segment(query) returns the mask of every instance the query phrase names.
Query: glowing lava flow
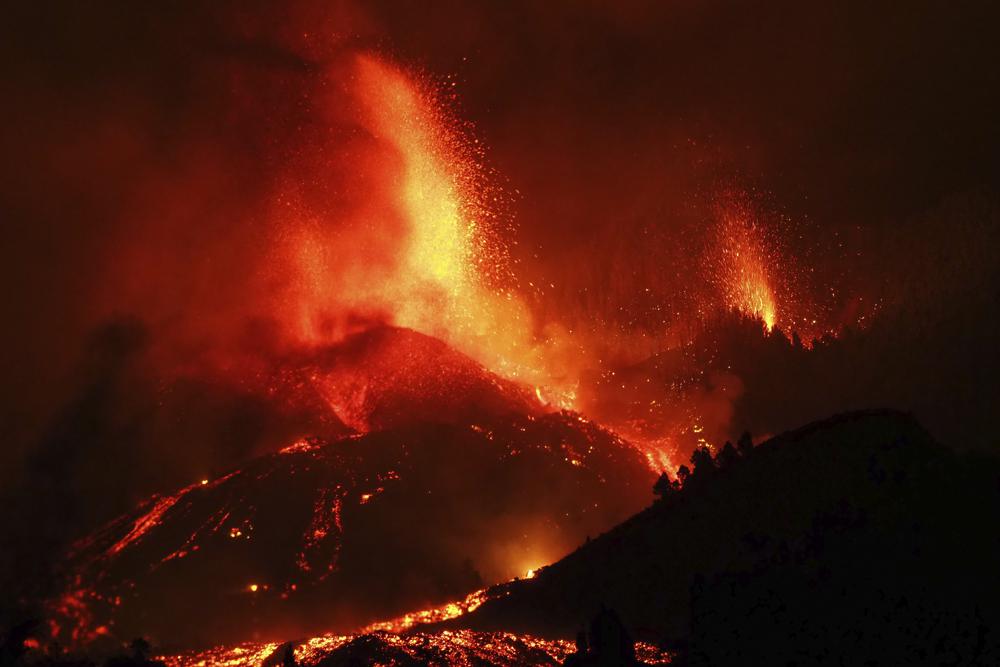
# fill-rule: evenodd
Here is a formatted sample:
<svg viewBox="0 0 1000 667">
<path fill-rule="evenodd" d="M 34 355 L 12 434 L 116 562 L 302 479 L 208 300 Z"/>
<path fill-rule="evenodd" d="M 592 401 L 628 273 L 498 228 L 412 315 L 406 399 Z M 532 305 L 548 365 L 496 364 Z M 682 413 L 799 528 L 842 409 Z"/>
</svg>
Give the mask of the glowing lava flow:
<svg viewBox="0 0 1000 667">
<path fill-rule="evenodd" d="M 294 655 L 296 664 L 310 667 L 341 651 L 348 653 L 346 659 L 335 664 L 363 664 L 361 660 L 378 660 L 377 664 L 490 665 L 560 665 L 575 651 L 574 642 L 561 639 L 548 639 L 505 632 L 447 631 L 435 633 L 418 632 L 403 634 L 378 632 L 364 635 L 330 635 L 311 638 L 295 644 Z M 281 645 L 275 641 L 214 648 L 208 651 L 158 657 L 169 667 L 257 667 L 263 664 L 282 664 L 276 657 Z M 644 665 L 670 665 L 671 655 L 649 644 L 636 643 L 636 656 Z"/>
<path fill-rule="evenodd" d="M 547 639 L 505 632 L 480 632 L 469 630 L 443 630 L 435 632 L 420 632 L 418 627 L 453 619 L 473 611 L 490 598 L 506 594 L 503 586 L 475 591 L 464 599 L 431 609 L 413 612 L 392 620 L 373 624 L 352 635 L 326 634 L 293 643 L 296 665 L 314 665 L 336 652 L 357 646 L 358 653 L 347 657 L 352 665 L 362 659 L 371 660 L 388 654 L 430 664 L 508 665 L 531 664 L 562 664 L 575 649 L 573 642 L 560 639 Z M 237 646 L 159 657 L 170 667 L 205 667 L 209 665 L 224 665 L 230 667 L 255 667 L 262 664 L 280 664 L 274 659 L 281 644 L 276 642 L 242 644 Z M 636 644 L 636 655 L 643 663 L 652 665 L 669 664 L 671 655 L 651 645 L 640 642 Z"/>
<path fill-rule="evenodd" d="M 373 623 L 365 628 L 362 633 L 385 631 L 395 633 L 405 632 L 418 625 L 436 623 L 453 619 L 475 610 L 489 598 L 488 589 L 480 589 L 468 595 L 465 599 L 448 603 L 435 608 L 408 613 L 400 617 L 386 621 Z"/>
</svg>

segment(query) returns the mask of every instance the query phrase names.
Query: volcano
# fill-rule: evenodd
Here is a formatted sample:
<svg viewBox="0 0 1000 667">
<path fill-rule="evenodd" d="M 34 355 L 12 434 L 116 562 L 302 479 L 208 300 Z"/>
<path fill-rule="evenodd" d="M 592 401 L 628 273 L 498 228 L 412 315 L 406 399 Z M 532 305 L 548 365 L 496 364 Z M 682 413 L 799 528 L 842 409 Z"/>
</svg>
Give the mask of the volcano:
<svg viewBox="0 0 1000 667">
<path fill-rule="evenodd" d="M 1000 71 L 993 9 L 910 2 L 905 12 L 859 3 L 332 2 L 293 0 L 281 3 L 13 3 L 0 27 L 6 123 L 0 124 L 0 283 L 6 290 L 0 354 L 0 665 L 171 667 L 372 664 L 764 664 L 1000 664 L 1000 466 L 994 414 L 1000 401 L 1000 260 Z"/>
<path fill-rule="evenodd" d="M 545 411 L 531 390 L 497 375 L 440 340 L 409 329 L 387 326 L 376 326 L 352 335 L 335 345 L 296 354 L 282 363 L 271 380 L 269 392 L 284 395 L 294 395 L 306 388 L 354 433 L 381 430 L 418 421 L 469 423 L 492 416 L 510 414 L 540 415 Z"/>
<path fill-rule="evenodd" d="M 271 392 L 320 395 L 353 433 L 337 436 L 308 435 L 215 479 L 198 480 L 183 488 L 155 496 L 76 543 L 65 564 L 66 592 L 51 602 L 53 634 L 73 645 L 109 637 L 149 636 L 163 646 L 183 648 L 350 629 L 461 596 L 485 584 L 507 580 L 553 560 L 647 504 L 652 476 L 643 456 L 628 443 L 572 412 L 544 412 L 527 388 L 499 378 L 437 340 L 405 329 L 383 328 L 350 337 L 338 345 L 287 360 L 271 383 Z"/>
</svg>

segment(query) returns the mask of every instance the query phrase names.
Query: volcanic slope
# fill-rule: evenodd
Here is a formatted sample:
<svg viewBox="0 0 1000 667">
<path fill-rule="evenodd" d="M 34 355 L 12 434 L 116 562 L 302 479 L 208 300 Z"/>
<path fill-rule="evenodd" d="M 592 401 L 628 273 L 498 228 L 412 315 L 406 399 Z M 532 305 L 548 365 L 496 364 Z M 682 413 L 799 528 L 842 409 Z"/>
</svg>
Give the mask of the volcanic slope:
<svg viewBox="0 0 1000 667">
<path fill-rule="evenodd" d="M 683 487 L 528 579 L 496 587 L 477 610 L 424 631 L 461 627 L 570 638 L 602 604 L 615 609 L 637 638 L 685 649 L 700 664 L 863 664 L 961 664 L 1000 663 L 1000 583 L 994 572 L 1000 553 L 1000 465 L 993 459 L 968 458 L 937 444 L 908 416 L 887 411 L 842 415 L 783 435 L 753 448 L 702 461 Z"/>
<path fill-rule="evenodd" d="M 79 541 L 65 561 L 66 591 L 48 604 L 58 639 L 71 646 L 145 635 L 164 648 L 180 649 L 345 630 L 459 597 L 485 584 L 506 580 L 551 561 L 647 504 L 653 479 L 643 456 L 626 442 L 575 414 L 541 411 L 526 389 L 502 380 L 437 341 L 406 330 L 388 329 L 359 335 L 336 348 L 289 361 L 275 383 L 275 392 L 319 391 L 333 404 L 351 406 L 349 422 L 366 431 L 345 437 L 303 437 L 278 452 L 255 458 L 221 478 L 201 480 L 168 494 L 158 495 Z"/>
<path fill-rule="evenodd" d="M 438 339 L 405 328 L 377 326 L 349 336 L 337 344 L 291 355 L 281 363 L 270 381 L 273 393 L 296 395 L 304 388 L 324 402 L 344 424 L 358 432 L 381 430 L 420 421 L 471 423 L 485 417 L 514 413 L 539 415 L 548 412 L 536 399 L 532 390 L 495 374 Z"/>
</svg>

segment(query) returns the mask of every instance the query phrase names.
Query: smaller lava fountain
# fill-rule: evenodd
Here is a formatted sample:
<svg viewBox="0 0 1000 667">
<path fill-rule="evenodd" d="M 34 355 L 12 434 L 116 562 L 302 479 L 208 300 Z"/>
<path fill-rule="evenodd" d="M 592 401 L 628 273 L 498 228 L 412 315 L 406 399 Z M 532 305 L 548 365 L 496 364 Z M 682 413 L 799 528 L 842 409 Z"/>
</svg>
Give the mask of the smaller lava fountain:
<svg viewBox="0 0 1000 667">
<path fill-rule="evenodd" d="M 778 305 L 772 278 L 770 274 L 780 259 L 769 245 L 769 241 L 763 229 L 756 221 L 751 207 L 747 202 L 731 198 L 715 207 L 718 218 L 718 224 L 716 241 L 720 255 L 714 265 L 723 274 L 719 277 L 725 305 L 750 317 L 759 318 L 770 332 L 778 322 Z"/>
</svg>

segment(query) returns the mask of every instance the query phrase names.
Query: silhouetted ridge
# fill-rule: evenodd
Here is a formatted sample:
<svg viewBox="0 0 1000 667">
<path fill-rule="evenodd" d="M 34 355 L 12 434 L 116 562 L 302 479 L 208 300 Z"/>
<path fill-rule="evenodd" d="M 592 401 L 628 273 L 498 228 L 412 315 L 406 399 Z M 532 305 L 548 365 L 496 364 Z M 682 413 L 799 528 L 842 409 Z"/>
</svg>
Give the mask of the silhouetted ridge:
<svg viewBox="0 0 1000 667">
<path fill-rule="evenodd" d="M 681 648 L 693 664 L 825 664 L 842 658 L 855 665 L 869 658 L 880 664 L 936 664 L 943 652 L 973 661 L 996 656 L 1000 585 L 993 572 L 1000 552 L 1000 469 L 994 460 L 964 458 L 939 445 L 909 416 L 887 410 L 840 415 L 779 436 L 757 447 L 697 464 L 683 488 L 674 488 L 652 506 L 525 581 L 516 582 L 475 611 L 446 625 L 571 637 L 602 604 L 615 609 L 636 638 Z"/>
</svg>

